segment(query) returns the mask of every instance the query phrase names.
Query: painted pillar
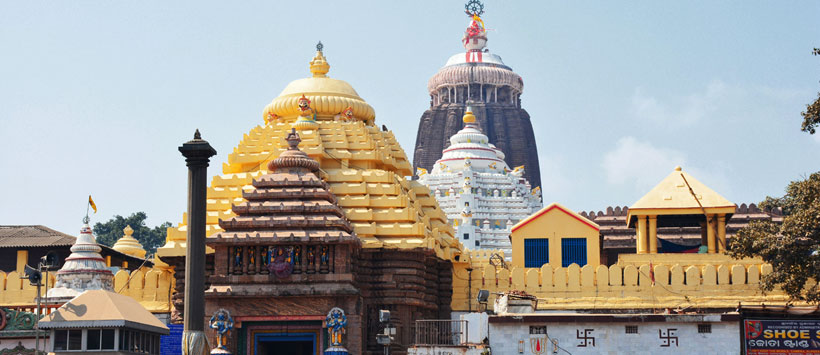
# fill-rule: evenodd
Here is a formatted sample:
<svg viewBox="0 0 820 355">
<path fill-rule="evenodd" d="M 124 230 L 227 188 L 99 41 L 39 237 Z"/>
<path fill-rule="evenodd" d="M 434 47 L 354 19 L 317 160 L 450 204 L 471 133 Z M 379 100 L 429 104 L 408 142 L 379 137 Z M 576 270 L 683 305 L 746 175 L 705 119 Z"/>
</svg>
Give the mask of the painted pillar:
<svg viewBox="0 0 820 355">
<path fill-rule="evenodd" d="M 715 217 L 714 215 L 707 215 L 707 221 L 706 225 L 707 229 L 707 243 L 708 253 L 712 254 L 716 252 L 715 245 L 715 225 L 714 221 Z"/>
<path fill-rule="evenodd" d="M 717 216 L 717 225 L 718 245 L 718 249 L 720 253 L 725 253 L 727 245 L 726 244 L 726 218 L 725 214 Z"/>
<path fill-rule="evenodd" d="M 184 325 L 182 351 L 186 355 L 201 355 L 210 353 L 210 348 L 207 337 L 204 332 L 205 304 L 204 294 L 205 290 L 205 267 L 206 253 L 205 249 L 206 221 L 207 168 L 209 164 L 209 158 L 217 154 L 207 141 L 201 139 L 198 129 L 193 140 L 183 143 L 179 150 L 186 159 L 186 163 L 188 167 L 188 216 L 185 279 L 184 312 Z"/>
<path fill-rule="evenodd" d="M 637 221 L 637 230 L 636 228 L 637 236 L 637 254 L 647 254 L 647 216 L 637 216 L 638 220 Z"/>
<path fill-rule="evenodd" d="M 657 216 L 649 216 L 648 222 L 648 231 L 649 253 L 652 254 L 657 254 L 657 242 L 658 244 L 657 235 Z"/>
<path fill-rule="evenodd" d="M 16 271 L 20 276 L 25 275 L 25 267 L 28 263 L 28 250 L 18 250 L 17 253 L 16 267 Z"/>
</svg>

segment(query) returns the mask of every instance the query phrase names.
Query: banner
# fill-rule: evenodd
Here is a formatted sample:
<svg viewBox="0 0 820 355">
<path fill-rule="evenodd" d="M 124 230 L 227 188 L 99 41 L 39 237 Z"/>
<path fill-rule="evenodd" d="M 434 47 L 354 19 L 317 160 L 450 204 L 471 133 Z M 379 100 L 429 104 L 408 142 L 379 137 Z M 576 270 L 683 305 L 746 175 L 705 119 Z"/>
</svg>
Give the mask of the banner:
<svg viewBox="0 0 820 355">
<path fill-rule="evenodd" d="M 744 331 L 744 347 L 746 355 L 787 355 L 820 354 L 820 320 L 765 320 L 745 319 L 743 323 Z"/>
</svg>

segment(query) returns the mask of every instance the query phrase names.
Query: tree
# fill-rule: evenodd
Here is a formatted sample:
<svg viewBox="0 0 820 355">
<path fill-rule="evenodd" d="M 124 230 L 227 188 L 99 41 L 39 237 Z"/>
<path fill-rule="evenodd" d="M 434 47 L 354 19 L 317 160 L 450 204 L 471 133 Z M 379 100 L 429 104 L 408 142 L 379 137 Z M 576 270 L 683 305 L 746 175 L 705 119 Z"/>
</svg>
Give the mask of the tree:
<svg viewBox="0 0 820 355">
<path fill-rule="evenodd" d="M 754 221 L 739 231 L 730 245 L 729 254 L 735 258 L 750 257 L 759 257 L 772 265 L 774 271 L 761 279 L 761 288 L 765 291 L 770 291 L 777 285 L 794 300 L 802 300 L 812 303 L 820 303 L 820 290 L 817 286 L 817 282 L 820 278 L 820 172 L 816 172 L 804 180 L 790 182 L 786 190 L 786 196 L 779 198 L 767 197 L 759 206 L 765 209 L 780 208 L 784 216 L 782 225 L 768 221 Z"/>
<path fill-rule="evenodd" d="M 152 228 L 148 228 L 145 221 L 147 217 L 146 212 L 136 212 L 125 218 L 118 214 L 108 221 L 103 223 L 96 223 L 93 228 L 94 234 L 98 243 L 108 246 L 113 246 L 124 234 L 123 229 L 129 224 L 134 231 L 132 236 L 139 241 L 147 252 L 147 256 L 155 253 L 156 249 L 165 243 L 166 233 L 167 228 L 173 225 L 169 222 L 165 222 Z"/>
<path fill-rule="evenodd" d="M 801 130 L 808 133 L 813 134 L 816 132 L 816 128 L 820 123 L 820 93 L 818 93 L 818 98 L 812 103 L 808 105 L 806 111 L 801 113 L 804 119 L 802 125 Z M 814 48 L 813 53 L 815 55 L 820 55 L 820 48 Z"/>
</svg>

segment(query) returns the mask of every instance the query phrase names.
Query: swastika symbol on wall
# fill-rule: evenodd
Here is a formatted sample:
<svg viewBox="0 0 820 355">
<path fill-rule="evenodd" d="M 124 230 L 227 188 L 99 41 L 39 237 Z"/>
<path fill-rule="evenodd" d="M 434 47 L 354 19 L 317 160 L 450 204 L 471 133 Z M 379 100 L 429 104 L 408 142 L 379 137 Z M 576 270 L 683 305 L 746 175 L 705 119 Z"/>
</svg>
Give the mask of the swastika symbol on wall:
<svg viewBox="0 0 820 355">
<path fill-rule="evenodd" d="M 594 331 L 594 329 L 582 329 L 584 330 L 576 329 L 576 337 L 579 341 L 578 347 L 586 347 L 588 346 L 595 347 L 595 337 L 591 335 Z"/>
<path fill-rule="evenodd" d="M 661 329 L 659 329 L 659 338 L 661 341 L 660 347 L 671 347 L 673 343 L 675 347 L 679 347 L 679 340 L 676 334 L 677 328 L 668 328 L 665 332 Z"/>
</svg>

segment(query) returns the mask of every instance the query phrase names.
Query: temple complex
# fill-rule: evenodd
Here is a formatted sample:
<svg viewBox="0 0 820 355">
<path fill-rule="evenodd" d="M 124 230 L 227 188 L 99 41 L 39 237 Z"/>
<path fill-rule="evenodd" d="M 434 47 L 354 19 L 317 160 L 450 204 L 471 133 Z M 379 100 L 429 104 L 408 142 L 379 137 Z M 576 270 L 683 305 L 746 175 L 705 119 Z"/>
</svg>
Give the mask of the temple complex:
<svg viewBox="0 0 820 355">
<path fill-rule="evenodd" d="M 509 237 L 512 226 L 541 208 L 540 188 L 533 189 L 525 177 L 525 168 L 521 167 L 511 170 L 504 160 L 505 154 L 489 142 L 488 138 L 477 125 L 475 116 L 469 106 L 463 117 L 464 127 L 450 138 L 450 146 L 444 150 L 442 156 L 429 173 L 421 167 L 417 169 L 418 181 L 428 187 L 433 193 L 455 229 L 457 237 L 467 249 L 477 249 L 502 250 L 508 258 L 513 254 Z"/>
<path fill-rule="evenodd" d="M 320 42 L 310 66 L 311 76 L 291 82 L 263 111 L 264 125 L 253 128 L 230 154 L 221 174 L 213 178 L 207 193 L 208 274 L 211 287 L 205 294 L 209 313 L 215 307 L 230 308 L 238 324 L 235 339 L 228 344 L 241 354 L 257 346 L 256 335 L 264 342 L 299 343 L 307 341 L 282 330 L 303 327 L 308 333 L 322 329 L 318 311 L 331 306 L 343 308 L 350 322 L 361 329 L 350 330 L 347 347 L 354 353 L 382 352 L 374 336 L 380 331 L 379 310 L 391 310 L 397 331 L 393 345 L 398 350 L 411 344 L 415 319 L 450 317 L 451 261 L 461 256 L 463 249 L 445 215 L 426 186 L 408 179 L 412 169 L 393 133 L 374 126 L 375 112 L 347 82 L 327 77 L 330 67 Z M 182 318 L 187 216 L 180 225 L 169 229 L 166 243 L 156 254 L 174 270 L 175 284 L 173 319 L 178 322 Z M 265 303 L 248 302 L 265 290 L 276 290 L 277 295 L 294 295 Z M 316 349 L 326 343 L 318 332 L 311 344 Z M 301 156 L 298 166 L 280 165 L 297 158 L 292 153 Z M 295 150 L 292 130 L 298 131 L 299 151 Z"/>
<path fill-rule="evenodd" d="M 449 138 L 458 132 L 462 127 L 461 119 L 467 106 L 471 106 L 478 123 L 488 137 L 489 143 L 493 144 L 506 154 L 505 161 L 512 167 L 525 166 L 524 177 L 535 187 L 541 187 L 540 170 L 536 142 L 529 114 L 521 106 L 520 96 L 523 91 L 523 79 L 503 62 L 500 56 L 492 53 L 486 48 L 487 34 L 482 18 L 483 6 L 479 1 L 470 1 L 466 6 L 470 19 L 462 39 L 464 51 L 451 56 L 444 66 L 430 78 L 427 85 L 430 98 L 430 108 L 424 112 L 420 120 L 414 151 L 413 166 L 431 171 L 436 162 L 450 143 Z"/>
</svg>

